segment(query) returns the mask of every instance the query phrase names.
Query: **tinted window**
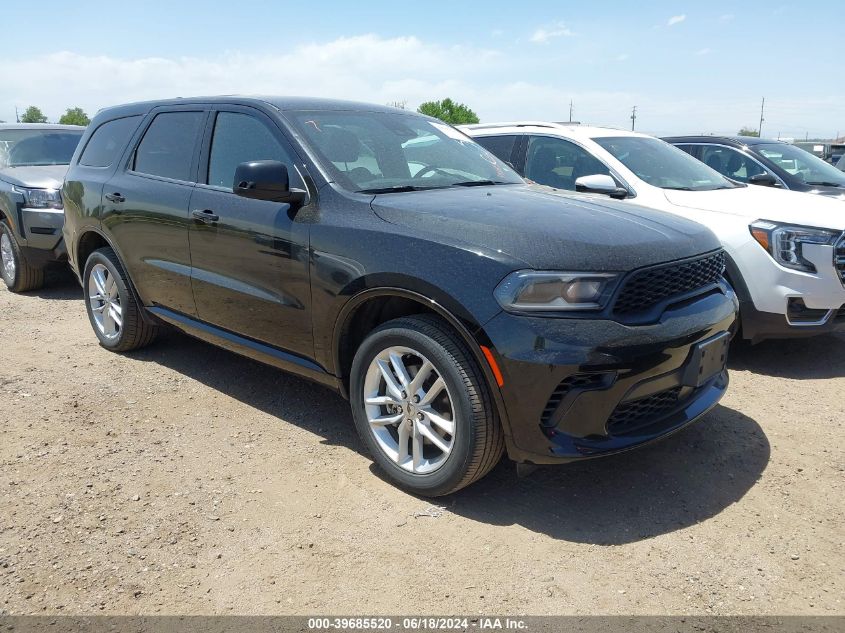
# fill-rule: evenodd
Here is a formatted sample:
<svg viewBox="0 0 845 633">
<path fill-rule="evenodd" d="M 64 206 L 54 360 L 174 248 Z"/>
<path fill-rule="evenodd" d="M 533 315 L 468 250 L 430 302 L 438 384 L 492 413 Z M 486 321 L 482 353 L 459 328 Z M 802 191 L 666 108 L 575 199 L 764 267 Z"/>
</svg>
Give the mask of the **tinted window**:
<svg viewBox="0 0 845 633">
<path fill-rule="evenodd" d="M 766 173 L 765 169 L 755 161 L 738 150 L 722 146 L 706 145 L 701 148 L 701 160 L 711 168 L 732 179 L 747 183 L 749 178 L 755 175 Z"/>
<path fill-rule="evenodd" d="M 476 137 L 474 140 L 503 161 L 510 162 L 514 146 L 518 137 L 514 135 L 498 136 Z"/>
<path fill-rule="evenodd" d="M 602 163 L 581 147 L 573 143 L 558 138 L 539 136 L 530 136 L 526 161 L 526 178 L 543 185 L 569 190 L 575 190 L 575 180 L 580 177 L 590 175 L 610 175 L 609 169 Z"/>
<path fill-rule="evenodd" d="M 755 145 L 754 150 L 774 163 L 785 171 L 811 185 L 822 185 L 827 184 L 845 187 L 845 177 L 831 165 L 814 155 L 794 146 L 781 143 Z"/>
<path fill-rule="evenodd" d="M 169 112 L 157 115 L 146 132 L 136 151 L 134 170 L 142 173 L 186 181 L 191 180 L 191 166 L 194 153 L 196 139 L 203 119 L 203 112 Z"/>
<path fill-rule="evenodd" d="M 294 161 L 268 128 L 262 122 L 251 116 L 237 113 L 223 112 L 217 114 L 211 148 L 207 184 L 231 188 L 233 184 L 235 169 L 240 163 L 257 160 L 273 160 L 280 161 L 290 166 Z M 294 170 L 289 168 L 289 174 L 293 180 Z"/>
<path fill-rule="evenodd" d="M 0 168 L 11 166 L 61 165 L 68 165 L 82 135 L 82 128 L 78 131 L 50 129 L 46 125 L 44 129 L 22 129 L 0 130 Z"/>
<path fill-rule="evenodd" d="M 463 133 L 446 124 L 408 113 L 351 111 L 327 111 L 323 112 L 287 112 L 308 144 L 316 153 L 322 166 L 341 186 L 354 191 L 376 192 L 396 189 L 409 190 L 464 186 L 468 183 L 487 182 L 507 184 L 523 182 L 514 171 Z"/>
<path fill-rule="evenodd" d="M 132 116 L 109 121 L 99 126 L 89 140 L 79 160 L 82 165 L 97 167 L 106 167 L 112 165 L 135 130 L 141 117 L 137 116 Z"/>
<path fill-rule="evenodd" d="M 647 137 L 599 137 L 592 139 L 606 150 L 639 178 L 650 185 L 666 189 L 702 191 L 729 188 L 737 186 L 683 151 L 659 139 Z"/>
</svg>

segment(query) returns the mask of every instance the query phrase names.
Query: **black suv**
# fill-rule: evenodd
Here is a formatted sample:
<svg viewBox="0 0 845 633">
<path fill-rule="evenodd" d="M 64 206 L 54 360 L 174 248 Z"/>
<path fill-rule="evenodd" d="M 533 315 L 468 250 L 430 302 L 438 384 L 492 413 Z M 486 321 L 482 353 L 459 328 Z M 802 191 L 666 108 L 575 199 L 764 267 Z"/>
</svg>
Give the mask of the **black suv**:
<svg viewBox="0 0 845 633">
<path fill-rule="evenodd" d="M 375 459 L 394 482 L 418 494 L 444 495 L 479 479 L 496 464 L 505 449 L 518 462 L 551 463 L 621 451 L 679 429 L 715 406 L 727 387 L 725 356 L 738 304 L 722 276 L 724 259 L 718 240 L 704 227 L 677 217 L 605 201 L 572 200 L 525 183 L 509 167 L 455 129 L 436 120 L 392 108 L 326 100 L 230 97 L 141 103 L 107 109 L 96 116 L 75 154 L 63 188 L 69 258 L 81 281 L 91 323 L 103 347 L 119 352 L 152 343 L 161 323 L 327 385 L 350 399 L 356 428 Z"/>
<path fill-rule="evenodd" d="M 832 165 L 813 154 L 792 144 L 775 140 L 753 137 L 680 136 L 663 138 L 668 142 L 675 145 L 730 179 L 744 183 L 783 188 L 845 199 L 845 176 Z"/>
</svg>

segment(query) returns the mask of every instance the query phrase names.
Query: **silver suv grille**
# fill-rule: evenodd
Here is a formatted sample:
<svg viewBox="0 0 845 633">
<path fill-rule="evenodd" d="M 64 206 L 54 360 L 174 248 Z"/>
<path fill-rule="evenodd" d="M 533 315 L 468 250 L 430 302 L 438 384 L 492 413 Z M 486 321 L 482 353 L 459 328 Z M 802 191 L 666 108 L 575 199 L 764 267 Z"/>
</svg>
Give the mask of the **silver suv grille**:
<svg viewBox="0 0 845 633">
<path fill-rule="evenodd" d="M 834 259 L 835 266 L 841 282 L 845 285 L 845 234 L 844 234 L 837 243 L 835 248 Z"/>
</svg>

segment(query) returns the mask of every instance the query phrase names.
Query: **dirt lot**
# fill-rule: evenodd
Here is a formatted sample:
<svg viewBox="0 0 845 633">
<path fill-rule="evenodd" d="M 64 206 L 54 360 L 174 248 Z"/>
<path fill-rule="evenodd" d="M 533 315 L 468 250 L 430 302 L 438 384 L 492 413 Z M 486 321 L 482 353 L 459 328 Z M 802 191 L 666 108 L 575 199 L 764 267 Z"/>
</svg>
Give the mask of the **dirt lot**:
<svg viewBox="0 0 845 633">
<path fill-rule="evenodd" d="M 60 274 L 40 293 L 22 297 L 0 292 L 0 613 L 222 613 L 277 614 L 336 613 L 381 614 L 523 613 L 536 614 L 845 614 L 845 512 L 843 438 L 845 430 L 845 336 L 744 349 L 732 359 L 732 388 L 720 407 L 695 426 L 652 447 L 616 458 L 541 470 L 521 480 L 506 461 L 482 482 L 436 504 L 398 491 L 379 477 L 356 437 L 346 403 L 325 389 L 173 332 L 145 351 L 119 357 L 100 348 L 88 324 L 78 288 L 69 275 Z"/>
</svg>

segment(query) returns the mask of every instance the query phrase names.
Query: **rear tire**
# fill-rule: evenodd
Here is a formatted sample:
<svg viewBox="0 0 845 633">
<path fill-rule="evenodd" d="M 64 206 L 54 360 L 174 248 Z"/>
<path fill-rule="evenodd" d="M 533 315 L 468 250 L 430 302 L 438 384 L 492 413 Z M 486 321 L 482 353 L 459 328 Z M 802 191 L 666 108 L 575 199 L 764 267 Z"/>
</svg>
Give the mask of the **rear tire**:
<svg viewBox="0 0 845 633">
<path fill-rule="evenodd" d="M 131 289 L 130 282 L 118 257 L 111 248 L 105 247 L 95 251 L 88 257 L 83 274 L 83 287 L 89 321 L 102 346 L 112 351 L 123 352 L 141 348 L 153 342 L 158 333 L 158 328 L 145 320 L 142 315 L 143 307 L 139 305 Z"/>
<path fill-rule="evenodd" d="M 18 293 L 40 289 L 44 284 L 44 270 L 30 265 L 22 253 L 11 227 L 3 219 L 0 223 L 0 273 L 8 289 L 12 292 Z"/>
<path fill-rule="evenodd" d="M 384 324 L 368 335 L 356 353 L 351 370 L 350 397 L 356 429 L 377 463 L 391 481 L 409 492 L 425 496 L 440 496 L 452 493 L 482 478 L 499 462 L 504 451 L 504 437 L 484 375 L 461 338 L 443 320 L 427 315 L 397 318 Z"/>
</svg>

